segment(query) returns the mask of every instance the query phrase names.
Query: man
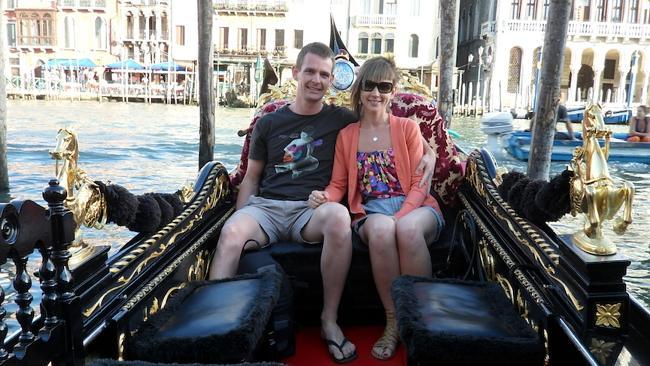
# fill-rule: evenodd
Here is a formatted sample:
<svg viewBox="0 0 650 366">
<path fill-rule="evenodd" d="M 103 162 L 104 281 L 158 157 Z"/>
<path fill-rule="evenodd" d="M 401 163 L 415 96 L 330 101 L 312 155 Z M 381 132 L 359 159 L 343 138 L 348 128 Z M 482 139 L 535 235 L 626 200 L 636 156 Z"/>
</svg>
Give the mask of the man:
<svg viewBox="0 0 650 366">
<path fill-rule="evenodd" d="M 323 98 L 333 79 L 334 56 L 329 48 L 321 43 L 312 43 L 303 47 L 292 70 L 293 78 L 297 81 L 296 98 L 294 102 L 260 119 L 253 130 L 247 171 L 240 186 L 236 204 L 237 210 L 222 229 L 209 275 L 211 279 L 227 278 L 235 274 L 242 251 L 250 244 L 262 246 L 281 240 L 288 240 L 309 243 L 323 243 L 320 266 L 323 284 L 323 309 L 321 315 L 321 331 L 333 359 L 338 362 L 347 362 L 356 358 L 356 347 L 345 338 L 337 322 L 338 307 L 352 257 L 350 218 L 347 208 L 338 203 L 327 203 L 315 209 L 308 208 L 307 199 L 312 190 L 322 190 L 329 182 L 333 165 L 334 151 L 338 130 L 357 119 L 352 112 L 344 108 L 323 104 Z M 436 160 L 429 156 L 420 164 L 424 169 L 426 182 L 430 181 Z"/>
<path fill-rule="evenodd" d="M 555 132 L 555 140 L 574 140 L 575 138 L 571 122 L 569 119 L 567 109 L 563 103 L 559 103 L 556 115 L 556 122 L 555 126 L 557 130 L 557 123 L 564 123 L 567 131 L 566 133 L 560 132 Z M 534 119 L 534 112 L 529 112 L 527 118 L 530 118 L 530 122 L 529 131 L 532 132 Z"/>
<path fill-rule="evenodd" d="M 650 142 L 650 119 L 646 115 L 646 107 L 642 105 L 637 107 L 637 115 L 632 117 L 629 123 L 629 135 L 627 139 L 628 142 Z"/>
</svg>

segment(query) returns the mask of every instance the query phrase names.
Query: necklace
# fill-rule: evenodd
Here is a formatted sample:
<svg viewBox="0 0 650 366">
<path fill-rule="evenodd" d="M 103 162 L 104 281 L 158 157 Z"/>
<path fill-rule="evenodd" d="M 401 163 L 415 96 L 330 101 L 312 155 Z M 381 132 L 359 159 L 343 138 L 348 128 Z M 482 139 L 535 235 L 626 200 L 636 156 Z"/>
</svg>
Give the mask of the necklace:
<svg viewBox="0 0 650 366">
<path fill-rule="evenodd" d="M 376 142 L 380 139 L 376 136 L 373 136 L 372 139 L 373 142 Z"/>
</svg>

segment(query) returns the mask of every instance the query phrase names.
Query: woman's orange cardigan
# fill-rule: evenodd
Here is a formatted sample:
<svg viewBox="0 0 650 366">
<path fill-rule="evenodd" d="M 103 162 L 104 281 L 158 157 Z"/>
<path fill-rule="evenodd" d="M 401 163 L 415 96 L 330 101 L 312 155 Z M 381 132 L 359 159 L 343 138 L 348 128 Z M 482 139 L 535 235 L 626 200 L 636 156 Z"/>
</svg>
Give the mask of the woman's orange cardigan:
<svg viewBox="0 0 650 366">
<path fill-rule="evenodd" d="M 407 197 L 401 208 L 395 215 L 398 220 L 416 208 L 426 205 L 430 206 L 440 213 L 440 209 L 436 199 L 427 192 L 428 186 L 418 187 L 422 174 L 417 174 L 415 170 L 423 155 L 422 137 L 418 126 L 415 121 L 390 115 L 389 124 L 392 147 L 395 154 L 395 164 L 399 183 Z M 340 131 L 337 140 L 335 150 L 335 157 L 331 181 L 325 190 L 328 194 L 328 202 L 340 202 L 346 192 L 350 211 L 353 215 L 353 222 L 367 215 L 362 206 L 362 196 L 358 187 L 358 179 L 357 156 L 360 128 L 360 123 L 356 121 Z"/>
</svg>

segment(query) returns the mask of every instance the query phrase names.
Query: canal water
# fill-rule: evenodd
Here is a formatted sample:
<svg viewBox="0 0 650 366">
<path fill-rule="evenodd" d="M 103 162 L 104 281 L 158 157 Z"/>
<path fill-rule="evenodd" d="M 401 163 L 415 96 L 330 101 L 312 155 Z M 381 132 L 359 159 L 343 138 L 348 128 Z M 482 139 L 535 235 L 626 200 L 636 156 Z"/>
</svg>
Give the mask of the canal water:
<svg viewBox="0 0 650 366">
<path fill-rule="evenodd" d="M 195 106 L 139 103 L 47 101 L 27 101 L 9 100 L 8 104 L 7 129 L 10 193 L 0 198 L 0 203 L 13 199 L 31 199 L 45 205 L 40 193 L 55 172 L 55 163 L 47 153 L 54 148 L 57 131 L 63 127 L 72 128 L 78 135 L 80 148 L 79 165 L 91 179 L 122 185 L 136 194 L 151 192 L 173 192 L 194 180 L 198 167 L 199 109 Z M 612 175 L 617 179 L 625 179 L 635 183 L 637 191 L 634 207 L 634 223 L 623 237 L 615 237 L 609 223 L 606 230 L 618 243 L 619 250 L 633 261 L 626 277 L 631 291 L 650 307 L 650 240 L 646 235 L 650 210 L 650 165 L 627 163 L 611 165 Z M 253 114 L 253 109 L 234 109 L 218 108 L 216 112 L 215 158 L 231 170 L 236 166 L 244 139 L 236 135 L 238 130 L 247 127 Z M 456 140 L 465 151 L 485 145 L 487 139 L 480 131 L 478 119 L 470 118 L 455 118 L 451 127 L 462 136 Z M 83 240 L 91 244 L 109 244 L 115 250 L 135 235 L 124 228 L 109 225 L 101 231 L 90 229 L 83 230 Z M 581 219 L 568 216 L 552 225 L 561 234 L 574 232 L 581 226 Z M 509 169 L 525 171 L 526 165 L 506 155 L 496 153 L 499 163 Z M 0 283 L 7 293 L 13 292 L 7 277 L 13 266 L 5 265 L 1 274 Z M 565 164 L 553 163 L 552 174 L 557 174 L 565 168 Z M 526 128 L 528 121 L 516 121 L 517 128 Z M 626 131 L 626 126 L 613 126 L 616 132 Z M 34 305 L 39 302 L 39 291 L 35 291 Z M 6 310 L 12 314 L 15 310 L 11 304 Z M 16 325 L 8 322 L 13 329 Z"/>
</svg>

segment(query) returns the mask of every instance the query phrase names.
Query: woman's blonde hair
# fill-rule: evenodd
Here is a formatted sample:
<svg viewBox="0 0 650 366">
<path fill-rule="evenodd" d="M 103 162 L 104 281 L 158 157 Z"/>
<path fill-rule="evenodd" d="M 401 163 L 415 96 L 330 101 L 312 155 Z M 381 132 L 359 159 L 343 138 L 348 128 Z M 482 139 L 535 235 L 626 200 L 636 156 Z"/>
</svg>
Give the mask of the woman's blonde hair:
<svg viewBox="0 0 650 366">
<path fill-rule="evenodd" d="M 390 80 L 393 84 L 395 88 L 399 79 L 397 69 L 393 59 L 391 59 L 382 56 L 374 57 L 364 62 L 359 71 L 356 79 L 351 89 L 351 95 L 352 107 L 360 119 L 361 115 L 361 99 L 360 95 L 362 90 L 363 81 L 368 80 L 378 82 L 384 80 Z"/>
</svg>

